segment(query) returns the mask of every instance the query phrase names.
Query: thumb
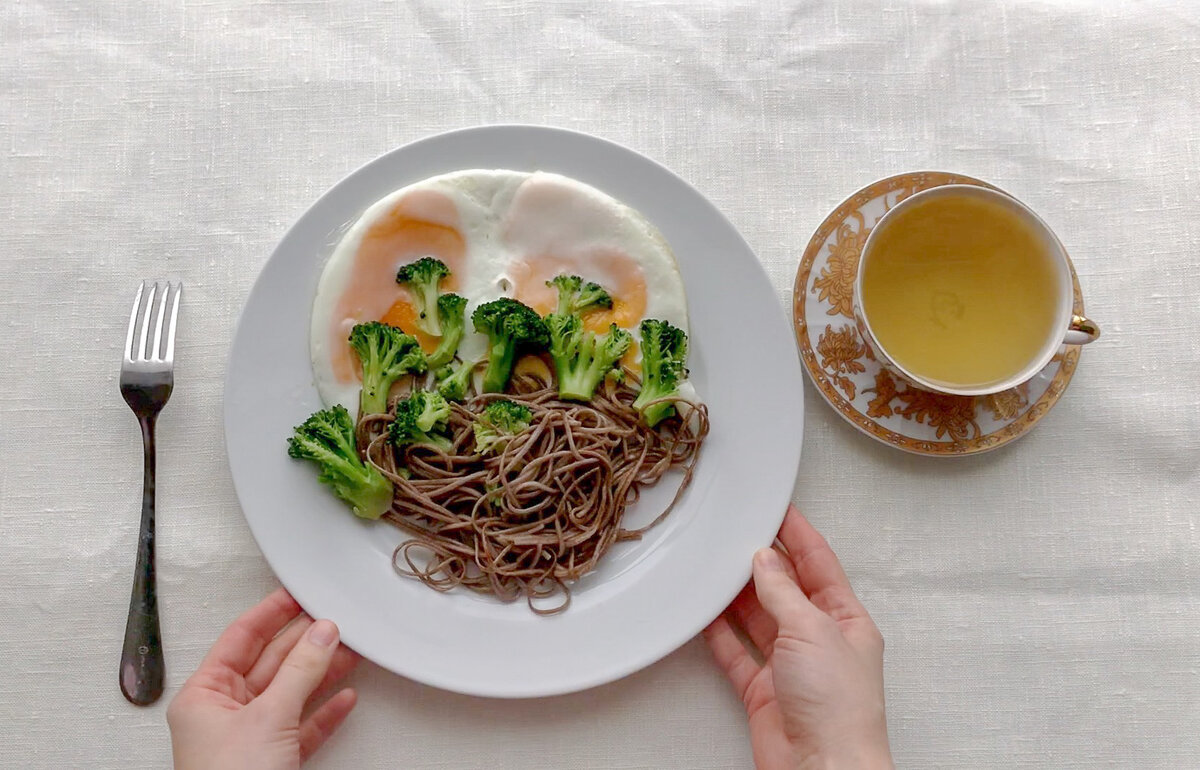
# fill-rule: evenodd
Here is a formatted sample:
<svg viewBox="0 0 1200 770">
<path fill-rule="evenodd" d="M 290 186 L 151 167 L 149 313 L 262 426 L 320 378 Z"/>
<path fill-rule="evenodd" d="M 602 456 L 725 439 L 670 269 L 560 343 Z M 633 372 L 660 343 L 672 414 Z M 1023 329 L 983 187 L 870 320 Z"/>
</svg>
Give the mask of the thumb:
<svg viewBox="0 0 1200 770">
<path fill-rule="evenodd" d="M 780 630 L 795 634 L 811 627 L 823 614 L 810 601 L 786 569 L 779 554 L 772 548 L 763 548 L 755 553 L 753 561 L 753 576 L 756 593 L 760 603 L 773 619 Z"/>
<path fill-rule="evenodd" d="M 273 711 L 290 721 L 298 720 L 307 701 L 323 680 L 338 646 L 339 634 L 337 626 L 330 620 L 316 620 L 298 641 L 282 663 L 275 677 L 259 699 L 267 702 Z"/>
</svg>

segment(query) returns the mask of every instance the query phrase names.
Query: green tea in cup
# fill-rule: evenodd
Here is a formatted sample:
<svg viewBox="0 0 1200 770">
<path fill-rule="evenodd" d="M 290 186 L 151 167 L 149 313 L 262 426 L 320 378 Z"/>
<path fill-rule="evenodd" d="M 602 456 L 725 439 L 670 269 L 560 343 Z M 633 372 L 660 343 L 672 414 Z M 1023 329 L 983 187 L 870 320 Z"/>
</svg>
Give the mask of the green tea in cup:
<svg viewBox="0 0 1200 770">
<path fill-rule="evenodd" d="M 949 185 L 918 193 L 898 203 L 875 225 L 864 248 L 856 288 L 856 307 L 865 335 L 884 360 L 913 382 L 933 390 L 967 395 L 997 392 L 1026 380 L 1047 364 L 1072 323 L 1072 282 L 1065 251 L 1048 227 L 1024 205 L 1002 193 L 978 186 Z"/>
</svg>

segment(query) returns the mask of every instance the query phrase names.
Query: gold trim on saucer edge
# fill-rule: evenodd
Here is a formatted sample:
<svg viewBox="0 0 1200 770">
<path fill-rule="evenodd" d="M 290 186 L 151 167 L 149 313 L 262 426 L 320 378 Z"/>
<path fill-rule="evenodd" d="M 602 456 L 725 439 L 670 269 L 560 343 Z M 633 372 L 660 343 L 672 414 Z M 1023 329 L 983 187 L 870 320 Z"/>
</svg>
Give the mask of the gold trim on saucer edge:
<svg viewBox="0 0 1200 770">
<path fill-rule="evenodd" d="M 997 189 L 992 185 L 966 175 L 928 171 L 902 174 L 879 180 L 851 195 L 827 216 L 811 237 L 798 268 L 793 294 L 793 318 L 802 361 L 819 393 L 841 416 L 870 437 L 912 453 L 936 456 L 963 456 L 989 451 L 1008 444 L 1030 431 L 1060 398 L 1072 378 L 1080 356 L 1080 346 L 1064 345 L 1040 373 L 1018 387 L 988 396 L 970 397 L 945 395 L 916 388 L 891 374 L 874 359 L 857 330 L 852 305 L 852 293 L 862 249 L 871 227 L 896 203 L 919 191 L 949 184 L 968 184 Z M 1073 264 L 1074 315 L 1084 316 L 1083 299 Z"/>
</svg>

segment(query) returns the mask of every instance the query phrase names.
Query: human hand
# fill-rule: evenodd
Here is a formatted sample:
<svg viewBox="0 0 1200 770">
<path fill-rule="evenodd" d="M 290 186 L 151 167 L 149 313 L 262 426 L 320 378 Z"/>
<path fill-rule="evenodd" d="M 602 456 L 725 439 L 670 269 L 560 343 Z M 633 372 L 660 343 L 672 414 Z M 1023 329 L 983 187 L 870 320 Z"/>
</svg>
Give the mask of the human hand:
<svg viewBox="0 0 1200 770">
<path fill-rule="evenodd" d="M 778 537 L 787 553 L 763 548 L 753 558 L 753 578 L 725 612 L 704 631 L 715 658 L 741 698 L 748 715 L 754 759 L 759 770 L 826 768 L 893 768 L 887 734 L 883 682 L 883 637 L 853 592 L 844 571 L 827 542 L 794 507 L 789 507 Z M 764 661 L 761 666 L 738 638 L 731 624 L 739 625 Z"/>
<path fill-rule="evenodd" d="M 345 677 L 357 665 L 358 655 L 338 643 L 338 628 L 329 620 L 312 621 L 282 587 L 242 615 L 221 635 L 199 667 L 174 698 L 167 710 L 176 770 L 251 770 L 289 770 L 299 767 L 337 729 L 356 703 L 355 690 L 344 688 L 302 720 L 304 710 L 322 690 Z"/>
</svg>

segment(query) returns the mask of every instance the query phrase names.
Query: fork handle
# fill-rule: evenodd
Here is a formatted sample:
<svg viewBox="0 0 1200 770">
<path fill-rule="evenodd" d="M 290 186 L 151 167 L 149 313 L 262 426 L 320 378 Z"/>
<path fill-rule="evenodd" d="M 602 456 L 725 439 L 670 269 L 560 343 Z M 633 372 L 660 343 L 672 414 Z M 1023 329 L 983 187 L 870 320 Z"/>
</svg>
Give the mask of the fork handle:
<svg viewBox="0 0 1200 770">
<path fill-rule="evenodd" d="M 156 414 L 151 414 L 140 418 L 144 447 L 144 471 L 143 498 L 136 566 L 122 653 L 119 679 L 121 690 L 127 700 L 137 705 L 150 705 L 162 695 L 164 684 L 164 660 L 161 642 L 156 590 L 155 565 L 155 434 Z"/>
</svg>

